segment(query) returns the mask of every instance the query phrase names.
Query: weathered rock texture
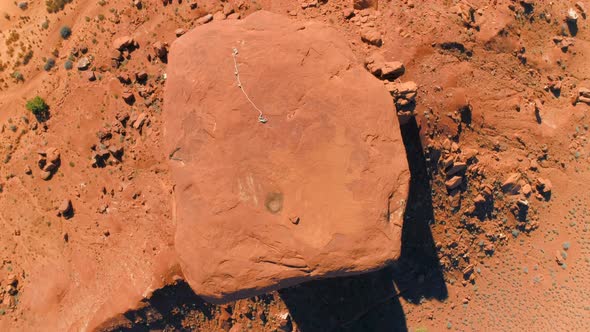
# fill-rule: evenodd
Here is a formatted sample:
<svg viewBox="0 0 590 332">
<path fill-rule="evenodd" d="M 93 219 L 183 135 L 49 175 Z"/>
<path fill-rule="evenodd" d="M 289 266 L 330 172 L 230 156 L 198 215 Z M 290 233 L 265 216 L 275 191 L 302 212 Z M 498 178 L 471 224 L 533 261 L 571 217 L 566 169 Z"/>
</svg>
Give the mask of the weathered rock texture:
<svg viewBox="0 0 590 332">
<path fill-rule="evenodd" d="M 173 43 L 170 52 L 164 110 L 166 153 L 170 153 L 170 160 L 175 189 L 176 247 L 186 279 L 197 294 L 212 302 L 224 302 L 317 278 L 340 276 L 377 269 L 399 257 L 403 213 L 408 192 L 409 172 L 392 100 L 382 83 L 365 70 L 349 48 L 345 39 L 329 26 L 316 23 L 298 23 L 268 12 L 258 12 L 241 21 L 214 22 L 189 32 Z M 237 86 L 232 55 L 234 46 L 240 51 L 237 59 L 242 83 L 249 96 L 265 113 L 269 123 L 258 123 L 258 115 Z"/>
</svg>

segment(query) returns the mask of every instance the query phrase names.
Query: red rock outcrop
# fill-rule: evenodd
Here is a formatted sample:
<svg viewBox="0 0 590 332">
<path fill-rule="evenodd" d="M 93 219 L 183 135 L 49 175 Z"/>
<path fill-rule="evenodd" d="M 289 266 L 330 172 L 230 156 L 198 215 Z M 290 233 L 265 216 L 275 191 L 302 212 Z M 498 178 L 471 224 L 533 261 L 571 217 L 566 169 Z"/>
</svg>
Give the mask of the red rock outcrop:
<svg viewBox="0 0 590 332">
<path fill-rule="evenodd" d="M 165 144 L 170 159 L 176 202 L 175 216 L 177 227 L 175 243 L 185 278 L 197 294 L 212 302 L 222 302 L 253 295 L 313 279 L 360 273 L 380 268 L 399 257 L 403 216 L 409 183 L 408 166 L 392 99 L 381 82 L 364 69 L 362 62 L 355 58 L 344 37 L 328 26 L 317 23 L 300 23 L 266 12 L 258 12 L 241 21 L 214 22 L 188 32 L 173 43 L 170 50 L 164 110 Z M 236 59 L 242 86 L 249 97 L 263 112 L 268 123 L 259 123 L 257 112 L 238 88 L 232 48 L 239 50 Z"/>
</svg>

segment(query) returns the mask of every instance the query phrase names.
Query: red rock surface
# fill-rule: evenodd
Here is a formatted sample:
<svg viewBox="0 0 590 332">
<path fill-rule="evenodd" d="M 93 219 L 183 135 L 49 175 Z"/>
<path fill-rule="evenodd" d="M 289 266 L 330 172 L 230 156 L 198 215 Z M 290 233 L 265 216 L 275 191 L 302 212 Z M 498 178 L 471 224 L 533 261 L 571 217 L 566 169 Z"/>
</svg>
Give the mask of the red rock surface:
<svg viewBox="0 0 590 332">
<path fill-rule="evenodd" d="M 336 30 L 319 23 L 299 23 L 269 12 L 258 12 L 241 21 L 214 22 L 189 32 L 173 43 L 170 53 L 164 104 L 165 145 L 171 154 L 171 173 L 176 186 L 176 248 L 185 277 L 197 294 L 215 303 L 253 295 L 316 278 L 347 275 L 377 269 L 399 257 L 400 251 L 402 218 L 408 191 L 409 171 L 392 100 L 381 82 L 366 71 L 350 49 L 345 39 Z M 250 97 L 264 112 L 268 123 L 258 123 L 258 115 L 237 86 L 232 55 L 232 47 L 238 47 L 237 61 L 243 87 Z"/>
</svg>

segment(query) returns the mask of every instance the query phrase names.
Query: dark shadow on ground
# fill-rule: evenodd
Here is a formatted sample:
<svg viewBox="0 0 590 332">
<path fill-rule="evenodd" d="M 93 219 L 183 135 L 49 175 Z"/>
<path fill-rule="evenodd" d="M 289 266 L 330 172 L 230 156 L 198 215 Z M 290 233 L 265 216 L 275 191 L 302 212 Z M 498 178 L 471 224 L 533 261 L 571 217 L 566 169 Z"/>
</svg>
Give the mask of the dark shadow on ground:
<svg viewBox="0 0 590 332">
<path fill-rule="evenodd" d="M 446 299 L 448 294 L 440 264 L 437 255 L 434 241 L 429 225 L 434 222 L 434 212 L 432 203 L 431 168 L 424 155 L 418 127 L 414 117 L 406 124 L 401 126 L 401 130 L 411 174 L 410 190 L 404 218 L 402 237 L 402 253 L 400 259 L 390 268 L 394 280 L 402 296 L 409 302 L 418 303 L 424 298 L 442 300 Z"/>
<path fill-rule="evenodd" d="M 115 318 L 96 329 L 98 331 L 130 331 L 137 332 L 161 330 L 187 331 L 181 322 L 189 315 L 198 312 L 205 318 L 212 319 L 216 306 L 206 302 L 196 295 L 190 287 L 185 281 L 179 281 L 174 284 L 169 285 L 155 291 L 150 299 L 145 299 L 138 305 L 138 309 L 129 311 L 125 313 L 120 317 Z"/>
<path fill-rule="evenodd" d="M 278 293 L 288 308 L 292 318 L 300 332 L 331 331 L 408 331 L 406 319 L 399 297 L 411 303 L 419 303 L 425 299 L 445 300 L 448 295 L 429 225 L 434 219 L 431 192 L 431 176 L 429 164 L 424 156 L 416 120 L 412 117 L 407 125 L 400 126 L 412 177 L 402 233 L 402 255 L 396 263 L 379 271 L 355 276 L 312 281 L 278 291 Z M 115 331 L 147 331 L 157 329 L 183 330 L 182 322 L 185 317 L 198 315 L 204 319 L 211 319 L 218 307 L 205 302 L 195 294 L 185 282 L 181 281 L 157 290 L 151 298 L 142 301 L 136 310 L 129 311 L 117 319 L 106 323 L 100 330 Z M 436 163 L 436 157 L 430 156 L 431 163 Z"/>
<path fill-rule="evenodd" d="M 330 331 L 407 331 L 405 315 L 394 287 L 394 282 L 404 300 L 414 303 L 419 303 L 424 299 L 445 300 L 448 295 L 441 267 L 439 263 L 432 234 L 429 225 L 434 219 L 429 166 L 424 156 L 417 124 L 413 117 L 408 124 L 401 126 L 402 134 L 412 178 L 404 221 L 402 236 L 402 251 L 400 259 L 393 265 L 380 271 L 357 276 L 313 281 L 283 290 L 279 292 L 301 332 Z"/>
<path fill-rule="evenodd" d="M 318 331 L 407 331 L 405 317 L 390 275 L 385 269 L 375 272 L 356 276 L 313 281 L 279 291 L 281 297 L 287 306 L 292 318 L 301 332 Z"/>
</svg>

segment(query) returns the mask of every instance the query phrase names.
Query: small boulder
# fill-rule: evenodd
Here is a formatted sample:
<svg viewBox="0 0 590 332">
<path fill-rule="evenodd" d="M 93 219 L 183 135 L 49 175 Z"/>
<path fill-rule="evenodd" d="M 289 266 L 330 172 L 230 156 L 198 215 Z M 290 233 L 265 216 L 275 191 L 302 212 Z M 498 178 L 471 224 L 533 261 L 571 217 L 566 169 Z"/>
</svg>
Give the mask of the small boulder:
<svg viewBox="0 0 590 332">
<path fill-rule="evenodd" d="M 543 195 L 547 195 L 551 194 L 552 188 L 552 184 L 550 180 L 548 179 L 542 178 L 538 178 L 537 181 L 537 188 L 540 194 L 541 193 Z"/>
<path fill-rule="evenodd" d="M 94 71 L 89 71 L 86 73 L 86 77 L 88 81 L 92 81 L 91 82 L 96 80 L 96 76 Z"/>
<path fill-rule="evenodd" d="M 117 50 L 112 50 L 110 54 L 110 58 L 113 60 L 120 61 L 124 60 L 123 59 L 121 51 Z"/>
<path fill-rule="evenodd" d="M 582 87 L 580 88 L 579 88 L 577 97 L 574 104 L 578 103 L 579 102 L 584 103 L 588 105 L 590 105 L 590 89 Z"/>
<path fill-rule="evenodd" d="M 518 194 L 521 188 L 519 181 L 521 180 L 521 176 L 520 173 L 511 173 L 503 183 L 501 187 L 503 192 L 509 194 Z"/>
<path fill-rule="evenodd" d="M 41 179 L 45 180 L 46 181 L 50 180 L 52 175 L 52 173 L 48 171 L 41 171 L 40 174 Z"/>
<path fill-rule="evenodd" d="M 364 29 L 361 32 L 361 40 L 366 43 L 372 45 L 380 47 L 382 44 L 382 39 L 381 34 L 378 30 L 374 28 L 369 27 Z"/>
<path fill-rule="evenodd" d="M 388 80 L 392 81 L 398 78 L 405 73 L 405 68 L 402 62 L 396 61 L 391 61 L 387 62 L 383 61 L 382 57 L 378 55 L 373 55 L 366 59 L 365 64 L 366 68 L 375 76 L 383 80 Z"/>
<path fill-rule="evenodd" d="M 575 24 L 576 23 L 578 19 L 578 15 L 575 9 L 571 8 L 570 7 L 567 13 L 566 18 L 567 21 Z"/>
<path fill-rule="evenodd" d="M 197 20 L 197 24 L 204 24 L 208 23 L 213 20 L 213 16 L 212 14 L 208 14 L 198 19 Z"/>
<path fill-rule="evenodd" d="M 237 20 L 241 18 L 241 14 L 239 13 L 233 13 L 227 16 L 228 21 L 229 20 Z"/>
<path fill-rule="evenodd" d="M 125 73 L 122 73 L 118 75 L 117 78 L 121 83 L 125 84 L 129 84 L 131 83 L 131 79 L 129 75 Z"/>
<path fill-rule="evenodd" d="M 467 169 L 467 164 L 464 162 L 455 162 L 451 167 L 446 173 L 447 176 L 452 176 L 456 174 L 464 173 Z"/>
<path fill-rule="evenodd" d="M 87 57 L 83 57 L 78 61 L 77 66 L 78 70 L 83 71 L 88 69 L 90 65 L 91 62 L 90 61 Z"/>
<path fill-rule="evenodd" d="M 133 123 L 133 128 L 138 129 L 140 129 L 143 125 L 145 122 L 147 118 L 147 114 L 145 113 L 141 113 Z"/>
<path fill-rule="evenodd" d="M 131 48 L 135 47 L 135 42 L 133 38 L 129 36 L 124 36 L 118 38 L 113 41 L 113 48 L 120 51 Z"/>
<path fill-rule="evenodd" d="M 405 67 L 403 63 L 398 61 L 393 61 L 389 62 L 385 62 L 381 68 L 381 78 L 384 79 L 390 80 L 394 80 L 401 76 L 405 73 Z"/>
<path fill-rule="evenodd" d="M 213 20 L 215 21 L 219 21 L 224 20 L 226 19 L 226 15 L 221 11 L 217 11 L 213 16 Z"/>
<path fill-rule="evenodd" d="M 354 10 L 351 8 L 347 8 L 342 11 L 342 13 L 344 18 L 348 20 L 348 19 L 352 18 L 355 14 L 354 15 Z"/>
<path fill-rule="evenodd" d="M 61 216 L 66 219 L 70 219 L 73 215 L 73 207 L 70 199 L 65 199 L 60 205 L 58 209 L 58 213 L 60 217 Z"/>
<path fill-rule="evenodd" d="M 148 73 L 144 71 L 140 71 L 135 74 L 137 82 L 145 82 L 148 78 Z"/>
<path fill-rule="evenodd" d="M 225 3 L 223 6 L 223 14 L 227 16 L 234 13 L 234 9 L 232 5 L 229 3 Z"/>
<path fill-rule="evenodd" d="M 158 41 L 152 45 L 155 56 L 164 62 L 167 62 L 168 50 L 168 44 L 166 43 L 160 42 Z"/>
<path fill-rule="evenodd" d="M 378 0 L 353 0 L 353 5 L 354 9 L 361 10 L 370 8 L 377 9 L 378 9 Z"/>
<path fill-rule="evenodd" d="M 125 91 L 121 96 L 122 98 L 126 103 L 131 105 L 132 104 L 135 102 L 135 97 L 133 93 L 129 91 Z"/>
<path fill-rule="evenodd" d="M 414 101 L 417 95 L 417 90 L 418 88 L 416 83 L 412 81 L 400 83 L 388 83 L 386 86 L 388 90 L 394 98 L 397 107 L 402 107 L 406 106 Z"/>
<path fill-rule="evenodd" d="M 463 182 L 463 178 L 460 176 L 453 176 L 453 177 L 446 181 L 445 184 L 448 190 L 452 190 L 460 186 Z"/>
</svg>

